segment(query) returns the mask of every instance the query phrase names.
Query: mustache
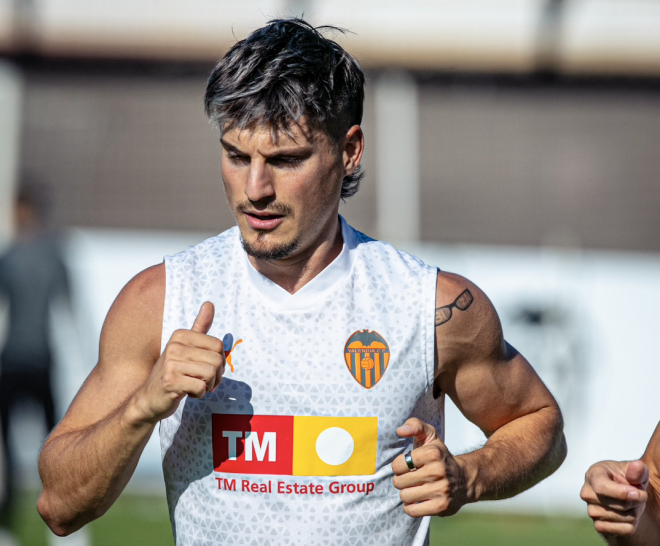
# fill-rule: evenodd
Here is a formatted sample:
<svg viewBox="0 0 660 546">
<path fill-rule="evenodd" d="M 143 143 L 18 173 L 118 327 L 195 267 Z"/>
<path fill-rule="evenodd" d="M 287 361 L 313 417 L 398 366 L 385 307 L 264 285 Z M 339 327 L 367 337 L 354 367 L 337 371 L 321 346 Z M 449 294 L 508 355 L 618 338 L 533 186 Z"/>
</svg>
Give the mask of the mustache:
<svg viewBox="0 0 660 546">
<path fill-rule="evenodd" d="M 258 203 L 253 203 L 249 201 L 244 201 L 236 205 L 236 210 L 243 213 L 256 211 L 261 214 L 272 215 L 293 216 L 293 209 L 287 204 L 280 202 L 275 202 L 269 203 L 263 208 L 258 205 Z"/>
</svg>

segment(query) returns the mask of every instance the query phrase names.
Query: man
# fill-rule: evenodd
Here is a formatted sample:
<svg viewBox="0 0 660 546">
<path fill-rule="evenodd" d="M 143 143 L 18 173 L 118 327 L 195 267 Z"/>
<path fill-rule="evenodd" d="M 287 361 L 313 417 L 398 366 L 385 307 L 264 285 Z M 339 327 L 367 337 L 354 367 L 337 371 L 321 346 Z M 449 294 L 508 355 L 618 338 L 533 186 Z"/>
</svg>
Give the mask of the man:
<svg viewBox="0 0 660 546">
<path fill-rule="evenodd" d="M 353 230 L 338 215 L 339 202 L 357 191 L 364 139 L 361 127 L 364 77 L 355 59 L 302 20 L 276 20 L 237 43 L 215 67 L 208 84 L 205 102 L 207 114 L 220 129 L 222 175 L 227 199 L 238 226 L 139 274 L 120 293 L 103 327 L 99 362 L 41 453 L 40 468 L 44 486 L 38 509 L 56 534 L 68 534 L 106 511 L 125 486 L 154 427 L 159 423 L 169 506 L 176 544 L 294 544 L 423 544 L 428 537 L 429 515 L 452 515 L 468 502 L 513 496 L 554 472 L 566 454 L 558 405 L 523 357 L 504 342 L 496 313 L 485 295 L 466 279 L 446 273 Z M 454 458 L 443 443 L 443 404 L 445 392 L 489 438 L 483 448 Z"/>
<path fill-rule="evenodd" d="M 19 190 L 14 208 L 14 221 L 16 229 L 15 241 L 0 259 L 0 299 L 5 300 L 9 309 L 9 329 L 6 342 L 0 354 L 0 416 L 4 461 L 4 471 L 1 477 L 5 491 L 4 498 L 0 498 L 0 527 L 11 527 L 16 500 L 14 495 L 18 476 L 15 464 L 16 448 L 12 441 L 11 427 L 12 419 L 22 403 L 29 401 L 37 404 L 43 412 L 46 430 L 50 432 L 55 425 L 55 412 L 51 383 L 52 358 L 49 337 L 49 309 L 54 300 L 61 298 L 68 301 L 68 276 L 56 240 L 45 232 L 44 223 L 45 207 L 43 189 L 33 181 L 25 181 Z"/>
<path fill-rule="evenodd" d="M 659 423 L 641 460 L 620 462 L 614 461 L 602 461 L 591 466 L 585 475 L 585 483 L 581 492 L 581 498 L 588 504 L 588 514 L 594 521 L 595 528 L 611 546 L 657 546 L 660 542 L 660 425 Z"/>
</svg>

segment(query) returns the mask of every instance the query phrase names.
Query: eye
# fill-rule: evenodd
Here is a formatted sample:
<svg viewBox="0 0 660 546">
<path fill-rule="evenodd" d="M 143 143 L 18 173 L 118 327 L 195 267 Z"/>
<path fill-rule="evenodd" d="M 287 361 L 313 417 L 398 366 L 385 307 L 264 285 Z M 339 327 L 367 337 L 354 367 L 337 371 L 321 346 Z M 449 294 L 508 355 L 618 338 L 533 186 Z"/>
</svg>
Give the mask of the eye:
<svg viewBox="0 0 660 546">
<path fill-rule="evenodd" d="M 230 161 L 231 162 L 235 164 L 244 165 L 249 164 L 250 160 L 251 159 L 247 156 L 230 152 L 228 152 L 227 155 Z"/>
<path fill-rule="evenodd" d="M 296 157 L 277 157 L 271 159 L 271 163 L 276 166 L 281 167 L 287 168 L 287 167 L 291 168 L 295 168 L 301 165 L 303 161 L 303 159 Z"/>
</svg>

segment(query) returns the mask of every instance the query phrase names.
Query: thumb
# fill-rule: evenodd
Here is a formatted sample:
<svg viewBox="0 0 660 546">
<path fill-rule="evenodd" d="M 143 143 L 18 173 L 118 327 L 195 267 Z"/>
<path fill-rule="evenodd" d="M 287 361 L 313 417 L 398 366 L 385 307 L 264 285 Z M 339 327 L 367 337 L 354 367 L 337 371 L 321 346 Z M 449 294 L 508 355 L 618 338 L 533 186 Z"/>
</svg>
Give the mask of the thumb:
<svg viewBox="0 0 660 546">
<path fill-rule="evenodd" d="M 647 465 L 641 461 L 637 460 L 630 462 L 625 474 L 625 478 L 628 483 L 632 485 L 639 485 L 646 489 L 649 479 L 649 471 Z"/>
<path fill-rule="evenodd" d="M 214 307 L 212 303 L 206 300 L 202 305 L 198 314 L 192 326 L 191 330 L 199 333 L 206 334 L 209 330 L 212 324 L 215 312 Z"/>
<path fill-rule="evenodd" d="M 416 418 L 410 418 L 403 425 L 395 430 L 400 437 L 412 437 L 414 440 L 414 447 L 416 448 L 420 446 L 427 445 L 439 439 L 436 429 L 432 426 Z"/>
</svg>

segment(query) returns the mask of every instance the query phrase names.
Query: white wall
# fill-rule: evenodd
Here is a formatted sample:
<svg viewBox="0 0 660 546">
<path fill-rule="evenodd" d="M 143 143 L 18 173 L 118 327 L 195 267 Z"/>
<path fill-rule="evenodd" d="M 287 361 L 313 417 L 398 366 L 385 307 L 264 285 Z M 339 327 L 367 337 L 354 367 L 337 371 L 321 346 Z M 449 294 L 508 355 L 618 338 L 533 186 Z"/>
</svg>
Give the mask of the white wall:
<svg viewBox="0 0 660 546">
<path fill-rule="evenodd" d="M 633 459 L 641 455 L 660 417 L 660 405 L 657 400 L 657 386 L 660 381 L 660 358 L 655 347 L 658 325 L 656 310 L 660 304 L 660 256 L 609 252 L 590 252 L 468 246 L 442 247 L 419 247 L 418 254 L 426 261 L 470 278 L 488 294 L 500 314 L 507 339 L 528 358 L 556 397 L 564 413 L 569 455 L 560 470 L 545 482 L 516 498 L 504 502 L 483 504 L 478 508 L 532 512 L 585 512 L 579 497 L 584 473 L 591 463 L 604 459 Z M 446 441 L 451 451 L 461 452 L 484 441 L 479 429 L 464 420 L 450 403 Z M 516 317 L 522 308 L 546 309 L 548 324 L 542 327 L 521 323 Z"/>
<path fill-rule="evenodd" d="M 483 503 L 476 508 L 536 512 L 585 512 L 578 495 L 585 470 L 591 463 L 605 458 L 626 459 L 639 457 L 660 417 L 656 391 L 660 378 L 660 361 L 655 345 L 658 325 L 656 309 L 660 309 L 660 256 L 617 253 L 498 247 L 420 245 L 410 249 L 427 262 L 467 276 L 485 290 L 500 313 L 508 340 L 530 359 L 557 398 L 564 411 L 569 454 L 562 468 L 545 482 L 514 499 L 496 503 Z M 77 327 L 83 343 L 75 350 L 75 333 L 60 326 L 59 341 L 63 401 L 69 401 L 96 360 L 98 337 L 104 316 L 118 291 L 138 271 L 161 260 L 164 254 L 174 253 L 207 237 L 203 234 L 113 232 L 94 230 L 73 230 L 69 236 L 68 259 L 74 281 Z M 456 454 L 479 445 L 484 439 L 479 430 L 463 418 L 449 402 L 446 439 L 449 449 Z M 154 437 L 147 447 L 136 476 L 141 487 L 162 488 L 159 448 Z M 547 320 L 543 327 L 516 320 L 522 308 L 544 310 Z"/>
</svg>

